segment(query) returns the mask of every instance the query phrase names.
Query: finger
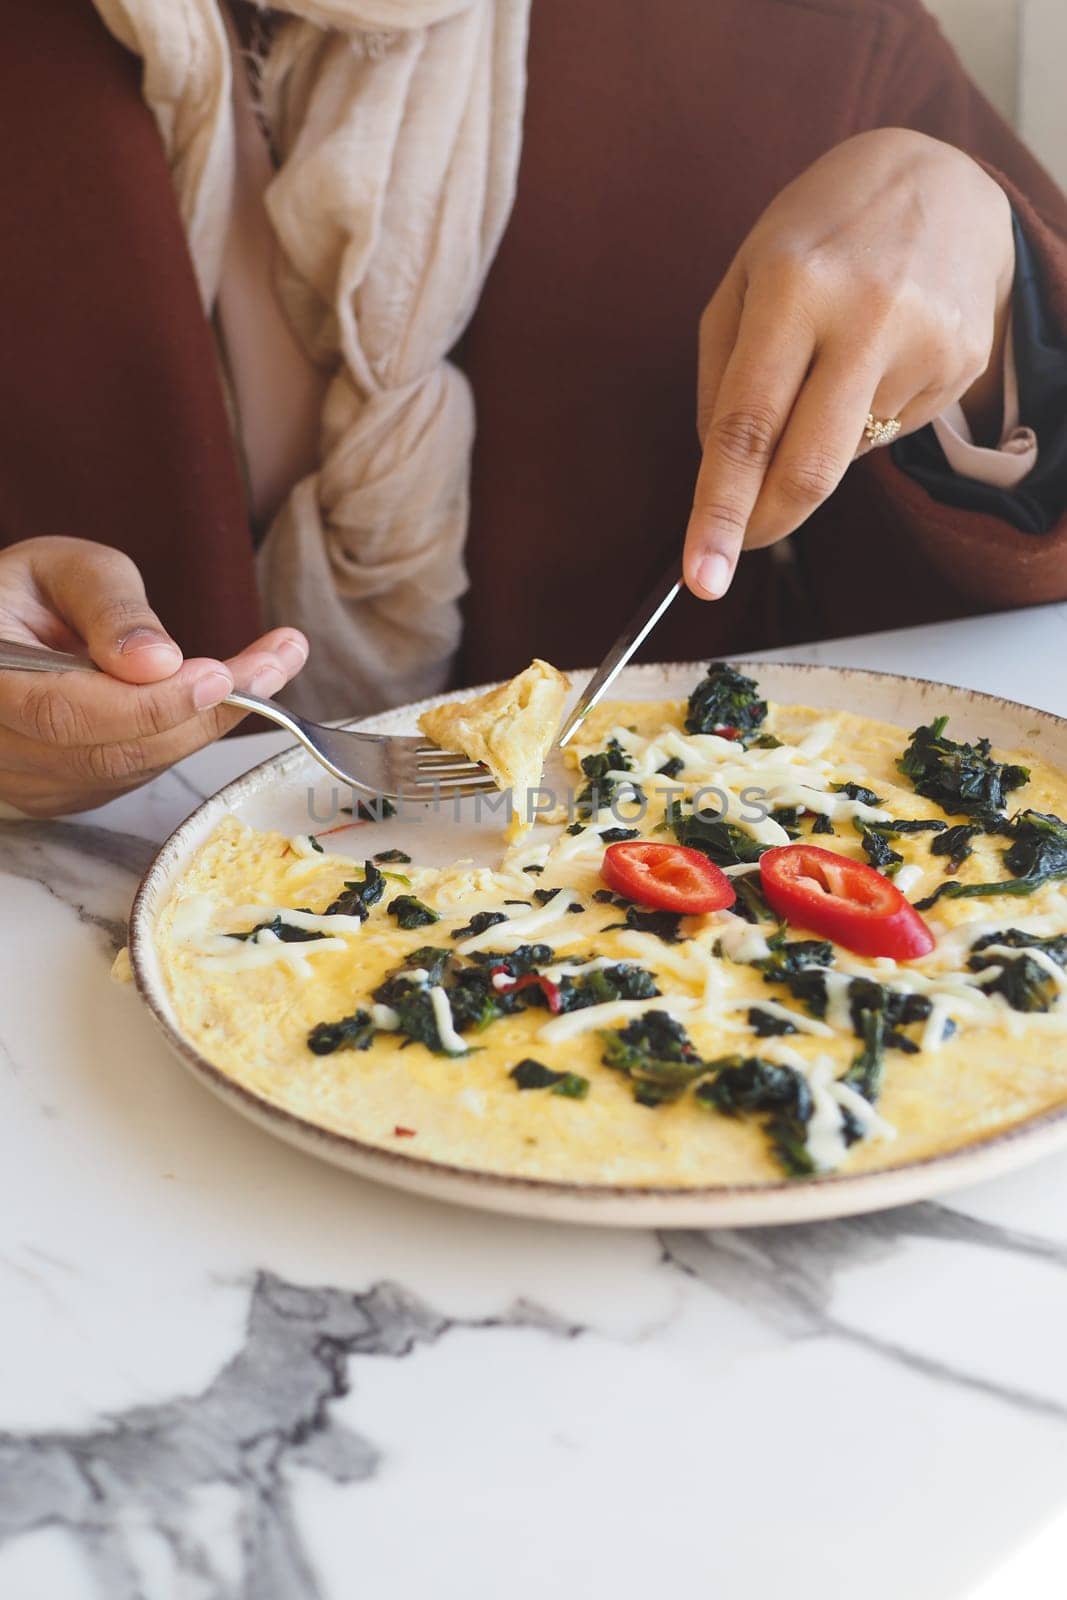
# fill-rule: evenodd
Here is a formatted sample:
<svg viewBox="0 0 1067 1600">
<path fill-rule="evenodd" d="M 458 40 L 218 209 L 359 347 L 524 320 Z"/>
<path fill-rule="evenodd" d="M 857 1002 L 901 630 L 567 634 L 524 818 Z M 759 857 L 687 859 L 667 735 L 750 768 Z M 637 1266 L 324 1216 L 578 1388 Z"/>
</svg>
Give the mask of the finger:
<svg viewBox="0 0 1067 1600">
<path fill-rule="evenodd" d="M 761 293 L 746 300 L 735 345 L 719 385 L 706 437 L 686 539 L 684 567 L 687 584 L 699 598 L 720 598 L 728 588 L 744 542 L 749 520 L 815 351 L 815 329 L 799 307 L 790 312 L 775 295 Z"/>
<path fill-rule="evenodd" d="M 894 375 L 884 379 L 871 401 L 867 415 L 863 419 L 863 431 L 855 454 L 858 459 L 926 426 L 945 410 L 953 397 L 944 390 L 942 385 L 933 385 L 914 394 L 914 386 Z M 867 426 L 871 419 L 877 422 L 897 422 L 900 426 L 893 438 L 879 442 L 868 437 Z"/>
<path fill-rule="evenodd" d="M 144 782 L 231 730 L 246 714 L 243 710 L 220 705 L 182 718 L 172 726 L 139 735 L 128 725 L 108 740 L 81 742 L 42 741 L 37 731 L 10 727 L 0 735 L 0 769 L 17 775 L 30 792 L 39 787 L 49 796 L 56 793 L 121 792 Z M 225 692 L 236 684 L 258 694 L 275 694 L 306 660 L 306 640 L 294 629 L 277 629 L 265 635 L 229 662 Z M 72 672 L 57 679 L 63 683 L 76 679 L 75 690 L 87 679 L 91 685 L 109 684 L 126 697 L 127 706 L 153 696 L 159 703 L 173 694 L 176 679 L 151 687 L 122 686 L 108 679 Z M 205 663 L 189 662 L 177 676 L 178 681 Z M 0 674 L 0 714 L 6 679 L 24 675 Z M 79 714 L 79 707 L 63 716 Z"/>
<path fill-rule="evenodd" d="M 701 319 L 699 335 L 697 408 L 697 428 L 699 443 L 703 447 L 723 377 L 736 344 L 744 305 L 746 280 L 741 270 L 735 266 L 728 273 L 707 307 Z"/>
<path fill-rule="evenodd" d="M 87 645 L 91 658 L 106 672 L 128 683 L 152 683 L 173 675 L 182 664 L 182 652 L 148 603 L 142 578 L 135 564 L 123 552 L 90 542 L 73 539 L 44 540 L 33 555 L 33 577 L 44 598 Z"/>
<path fill-rule="evenodd" d="M 98 765 L 102 761 L 115 778 L 127 787 L 146 780 L 164 771 L 234 729 L 248 714 L 245 710 L 220 704 L 172 728 L 140 741 L 134 749 L 114 751 L 112 761 L 105 756 L 97 757 Z M 298 630 L 283 628 L 272 630 L 227 662 L 236 686 L 264 698 L 274 695 L 290 681 L 307 661 L 308 643 Z"/>
<path fill-rule="evenodd" d="M 873 353 L 859 365 L 853 353 L 840 350 L 820 355 L 796 402 L 751 518 L 747 543 L 754 549 L 773 543 L 793 532 L 836 490 L 853 460 L 873 403 L 872 396 L 879 394 L 880 360 Z M 881 394 L 894 392 L 881 384 Z"/>
<path fill-rule="evenodd" d="M 232 674 L 219 664 L 207 659 L 187 662 L 175 673 L 156 684 L 138 685 L 126 684 L 102 672 L 75 670 L 60 673 L 0 672 L 0 726 L 34 744 L 67 750 L 142 740 L 176 726 L 220 702 L 233 688 Z"/>
<path fill-rule="evenodd" d="M 301 671 L 308 658 L 309 646 L 306 638 L 299 630 L 285 627 L 271 630 L 225 663 L 233 677 L 235 686 L 264 697 L 272 696 Z"/>
</svg>

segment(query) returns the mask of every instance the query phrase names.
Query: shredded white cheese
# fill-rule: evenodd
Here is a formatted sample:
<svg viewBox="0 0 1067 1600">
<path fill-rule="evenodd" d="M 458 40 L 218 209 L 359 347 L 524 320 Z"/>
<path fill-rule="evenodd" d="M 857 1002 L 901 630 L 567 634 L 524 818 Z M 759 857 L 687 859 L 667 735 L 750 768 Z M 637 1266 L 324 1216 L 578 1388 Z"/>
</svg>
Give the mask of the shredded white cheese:
<svg viewBox="0 0 1067 1600">
<path fill-rule="evenodd" d="M 457 944 L 457 950 L 463 954 L 503 944 L 519 944 L 525 942 L 534 934 L 545 934 L 550 928 L 559 943 L 560 936 L 572 942 L 581 936 L 567 925 L 570 920 L 567 908 L 572 904 L 581 905 L 581 901 L 569 889 L 560 889 L 543 906 L 511 918 Z"/>
<path fill-rule="evenodd" d="M 650 999 L 614 1001 L 565 1014 L 554 1018 L 539 1030 L 538 1037 L 548 1043 L 563 1042 L 612 1023 L 642 1016 L 649 1012 L 658 1010 L 676 1018 L 689 1016 L 699 1004 L 696 999 L 683 996 L 662 996 Z"/>
<path fill-rule="evenodd" d="M 906 896 L 912 893 L 925 877 L 925 869 L 917 864 L 910 863 L 902 866 L 899 870 L 894 881 L 900 893 Z"/>
<path fill-rule="evenodd" d="M 459 1033 L 455 1029 L 450 1003 L 445 990 L 438 984 L 429 989 L 430 998 L 439 1037 L 443 1048 L 451 1055 L 467 1054 L 468 1047 Z"/>
<path fill-rule="evenodd" d="M 744 997 L 732 1000 L 727 1003 L 728 1009 L 735 1010 L 747 1009 L 754 1007 L 780 1020 L 791 1022 L 798 1032 L 824 1038 L 834 1037 L 835 1029 L 821 1021 L 806 1014 L 795 1011 L 777 1002 L 760 996 L 754 999 L 750 997 Z"/>
</svg>

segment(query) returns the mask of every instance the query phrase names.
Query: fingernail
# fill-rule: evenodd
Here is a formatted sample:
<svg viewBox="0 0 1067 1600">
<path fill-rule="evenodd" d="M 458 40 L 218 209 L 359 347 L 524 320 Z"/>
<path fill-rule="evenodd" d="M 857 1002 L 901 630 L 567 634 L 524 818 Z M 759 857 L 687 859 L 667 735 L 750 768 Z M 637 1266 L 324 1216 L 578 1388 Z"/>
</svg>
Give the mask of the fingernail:
<svg viewBox="0 0 1067 1600">
<path fill-rule="evenodd" d="M 285 639 L 276 646 L 275 652 L 290 675 L 294 675 L 300 671 L 306 662 L 308 651 L 294 639 Z"/>
<path fill-rule="evenodd" d="M 269 697 L 282 688 L 287 681 L 286 673 L 279 667 L 271 665 L 260 669 L 252 678 L 250 687 L 252 693 L 265 697 Z"/>
<path fill-rule="evenodd" d="M 202 711 L 210 709 L 220 704 L 231 691 L 233 686 L 232 681 L 226 674 L 217 671 L 213 671 L 198 679 L 193 686 L 193 700 L 195 708 Z"/>
<path fill-rule="evenodd" d="M 714 599 L 723 595 L 729 586 L 731 574 L 731 567 L 726 557 L 720 553 L 714 552 L 702 558 L 697 567 L 696 578 L 701 588 Z"/>
<path fill-rule="evenodd" d="M 131 655 L 148 650 L 163 651 L 176 660 L 181 660 L 181 652 L 175 643 L 158 631 L 148 627 L 142 627 L 133 630 L 119 642 L 119 652 L 124 655 Z"/>
</svg>

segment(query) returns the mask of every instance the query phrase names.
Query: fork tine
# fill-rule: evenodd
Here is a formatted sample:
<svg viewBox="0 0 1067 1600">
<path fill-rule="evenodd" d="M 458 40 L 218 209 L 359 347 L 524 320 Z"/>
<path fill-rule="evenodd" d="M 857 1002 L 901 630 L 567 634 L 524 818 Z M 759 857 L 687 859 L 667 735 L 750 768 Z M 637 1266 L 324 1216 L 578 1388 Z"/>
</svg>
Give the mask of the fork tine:
<svg viewBox="0 0 1067 1600">
<path fill-rule="evenodd" d="M 416 770 L 419 779 L 439 779 L 444 781 L 472 778 L 489 779 L 491 776 L 486 768 L 480 765 L 466 762 L 451 764 L 427 764 L 419 763 Z"/>
<path fill-rule="evenodd" d="M 451 800 L 498 793 L 495 784 L 487 783 L 457 787 L 446 785 L 426 785 L 411 789 L 405 788 L 399 792 L 398 797 L 406 802 L 417 804 L 429 804 L 445 802 Z"/>
<path fill-rule="evenodd" d="M 436 792 L 451 792 L 456 791 L 464 793 L 477 791 L 486 792 L 497 789 L 497 784 L 490 777 L 475 772 L 467 776 L 441 778 L 420 776 L 415 779 L 416 786 L 429 794 Z"/>
<path fill-rule="evenodd" d="M 419 755 L 415 762 L 419 770 L 436 771 L 440 768 L 466 768 L 483 773 L 488 770 L 484 762 L 474 762 L 466 755 L 447 755 L 441 750 L 435 750 L 433 755 Z"/>
</svg>

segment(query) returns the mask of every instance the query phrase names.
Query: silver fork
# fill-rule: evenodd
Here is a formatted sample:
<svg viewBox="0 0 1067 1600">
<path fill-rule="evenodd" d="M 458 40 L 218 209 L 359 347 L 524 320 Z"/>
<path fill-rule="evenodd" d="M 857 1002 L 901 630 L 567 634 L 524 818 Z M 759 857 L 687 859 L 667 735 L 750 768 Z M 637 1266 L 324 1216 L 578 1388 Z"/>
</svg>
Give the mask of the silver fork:
<svg viewBox="0 0 1067 1600">
<path fill-rule="evenodd" d="M 487 793 L 498 787 L 485 766 L 431 744 L 422 736 L 394 736 L 337 729 L 295 715 L 271 700 L 235 690 L 222 703 L 259 714 L 285 728 L 329 772 L 347 786 L 378 798 L 422 802 Z M 53 673 L 100 670 L 88 658 L 0 639 L 0 669 Z"/>
</svg>

